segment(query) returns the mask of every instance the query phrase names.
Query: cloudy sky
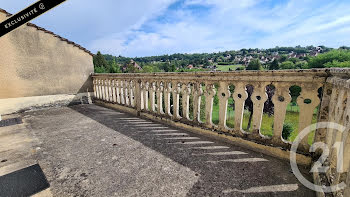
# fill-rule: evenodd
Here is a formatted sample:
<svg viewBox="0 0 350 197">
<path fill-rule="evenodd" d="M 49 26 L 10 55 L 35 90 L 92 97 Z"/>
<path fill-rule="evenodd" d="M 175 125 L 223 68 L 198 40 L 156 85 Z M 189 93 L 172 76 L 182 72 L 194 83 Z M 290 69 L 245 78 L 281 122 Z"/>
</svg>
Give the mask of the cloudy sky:
<svg viewBox="0 0 350 197">
<path fill-rule="evenodd" d="M 325 45 L 331 47 L 337 47 L 345 45 L 350 46 L 350 0 L 344 0 L 213 0 L 69 0 L 34 20 L 32 22 L 84 46 L 93 52 L 100 51 L 104 53 L 134 57 L 178 53 L 210 52 L 248 48 L 268 48 L 277 46 L 316 45 Z M 1 0 L 0 7 L 11 13 L 15 13 L 35 2 L 35 0 Z"/>
</svg>

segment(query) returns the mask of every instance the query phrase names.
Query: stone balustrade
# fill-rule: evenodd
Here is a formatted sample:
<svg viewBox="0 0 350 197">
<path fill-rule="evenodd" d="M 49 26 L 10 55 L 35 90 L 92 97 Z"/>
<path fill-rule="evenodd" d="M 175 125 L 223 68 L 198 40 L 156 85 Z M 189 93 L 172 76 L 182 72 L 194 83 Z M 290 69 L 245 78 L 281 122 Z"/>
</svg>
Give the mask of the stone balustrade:
<svg viewBox="0 0 350 197">
<path fill-rule="evenodd" d="M 312 124 L 316 109 L 319 122 L 334 122 L 350 128 L 350 102 L 346 102 L 350 96 L 350 70 L 342 69 L 318 69 L 316 70 L 251 71 L 221 72 L 171 73 L 104 74 L 93 74 L 93 81 L 95 98 L 101 101 L 127 107 L 138 113 L 146 113 L 164 120 L 169 120 L 226 134 L 269 146 L 278 147 L 288 151 L 292 143 L 282 137 L 282 133 L 286 117 L 287 108 L 291 101 L 290 87 L 297 86 L 302 89 L 296 100 L 299 110 L 297 127 L 299 132 Z M 350 135 L 346 136 L 347 132 L 335 132 L 329 129 L 317 129 L 312 143 L 321 142 L 327 143 L 330 153 L 327 161 L 330 167 L 327 173 L 328 180 L 333 184 L 343 181 L 349 184 L 350 180 L 349 168 L 350 162 Z M 273 116 L 272 135 L 268 136 L 261 132 L 264 106 L 269 98 L 273 104 Z M 253 107 L 251 119 L 251 129 L 243 129 L 243 120 L 246 109 L 245 104 L 249 98 Z M 301 140 L 298 149 L 300 154 L 310 155 L 310 134 Z M 234 107 L 234 123 L 232 128 L 227 125 L 228 99 L 233 99 Z M 344 141 L 344 159 L 338 163 L 338 153 L 334 146 L 338 141 Z M 217 123 L 213 124 L 213 108 L 214 98 L 218 99 L 219 110 Z M 267 94 L 268 85 L 272 91 L 272 96 Z M 342 172 L 336 171 L 339 165 L 343 166 Z M 347 192 L 348 197 L 350 190 L 340 192 Z M 248 92 L 248 85 L 252 91 Z"/>
</svg>

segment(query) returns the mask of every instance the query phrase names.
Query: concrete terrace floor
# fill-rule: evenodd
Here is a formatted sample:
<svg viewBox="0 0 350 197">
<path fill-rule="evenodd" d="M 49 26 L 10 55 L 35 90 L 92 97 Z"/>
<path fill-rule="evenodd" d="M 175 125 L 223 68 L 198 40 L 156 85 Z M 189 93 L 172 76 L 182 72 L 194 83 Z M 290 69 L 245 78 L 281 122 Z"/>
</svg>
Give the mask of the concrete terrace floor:
<svg viewBox="0 0 350 197">
<path fill-rule="evenodd" d="M 314 192 L 302 186 L 291 172 L 289 163 L 266 155 L 248 150 L 217 139 L 213 139 L 186 131 L 140 118 L 124 113 L 94 105 L 77 105 L 77 106 L 47 109 L 20 114 L 23 118 L 24 124 L 0 128 L 0 160 L 6 161 L 0 163 L 0 177 L 13 169 L 36 163 L 40 165 L 50 185 L 47 195 L 58 196 L 224 196 L 245 196 L 249 197 L 276 196 L 287 196 L 310 197 L 315 196 Z"/>
</svg>

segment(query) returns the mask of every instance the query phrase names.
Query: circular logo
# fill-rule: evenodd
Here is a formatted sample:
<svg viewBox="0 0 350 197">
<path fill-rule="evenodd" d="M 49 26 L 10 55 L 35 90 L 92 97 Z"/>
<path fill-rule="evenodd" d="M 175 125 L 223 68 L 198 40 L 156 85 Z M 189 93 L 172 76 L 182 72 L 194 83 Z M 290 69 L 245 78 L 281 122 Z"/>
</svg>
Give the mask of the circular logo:
<svg viewBox="0 0 350 197">
<path fill-rule="evenodd" d="M 302 139 L 308 135 L 311 131 L 319 129 L 329 129 L 333 131 L 339 131 L 342 133 L 347 131 L 345 127 L 336 123 L 328 122 L 318 122 L 320 123 L 313 124 L 309 126 L 302 130 L 296 138 L 292 145 L 290 153 L 290 164 L 293 172 L 296 177 L 303 185 L 312 190 L 319 192 L 325 192 L 329 193 L 344 189 L 347 185 L 343 182 L 336 185 L 328 186 L 322 185 L 317 185 L 307 180 L 301 173 L 298 168 L 296 161 L 296 154 L 298 146 Z M 310 151 L 314 152 L 318 148 L 323 148 L 323 153 L 318 162 L 316 162 L 311 170 L 311 172 L 323 173 L 327 171 L 330 167 L 322 167 L 322 163 L 327 159 L 329 151 L 328 147 L 325 143 L 321 142 L 317 142 L 311 146 Z M 343 158 L 343 154 L 342 156 L 343 151 L 339 150 L 340 154 L 338 156 L 338 161 L 342 161 L 337 164 L 342 166 Z"/>
<path fill-rule="evenodd" d="M 42 3 L 39 4 L 39 9 L 44 10 L 45 9 L 45 5 Z"/>
</svg>

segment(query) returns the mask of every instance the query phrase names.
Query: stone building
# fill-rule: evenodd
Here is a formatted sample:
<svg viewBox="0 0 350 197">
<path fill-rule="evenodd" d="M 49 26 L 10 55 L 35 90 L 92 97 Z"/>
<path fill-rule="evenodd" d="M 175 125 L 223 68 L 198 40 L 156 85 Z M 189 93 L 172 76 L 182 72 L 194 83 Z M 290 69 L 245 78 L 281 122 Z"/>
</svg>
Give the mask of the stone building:
<svg viewBox="0 0 350 197">
<path fill-rule="evenodd" d="M 34 24 L 27 23 L 0 38 L 0 114 L 6 114 L 33 107 L 34 106 L 39 107 L 43 105 L 56 105 L 60 103 L 66 104 L 72 102 L 81 100 L 82 96 L 87 96 L 87 92 L 92 92 L 92 83 L 90 75 L 94 71 L 92 53 L 81 46 Z M 12 15 L 4 10 L 0 9 L 0 21 L 3 21 Z"/>
</svg>

